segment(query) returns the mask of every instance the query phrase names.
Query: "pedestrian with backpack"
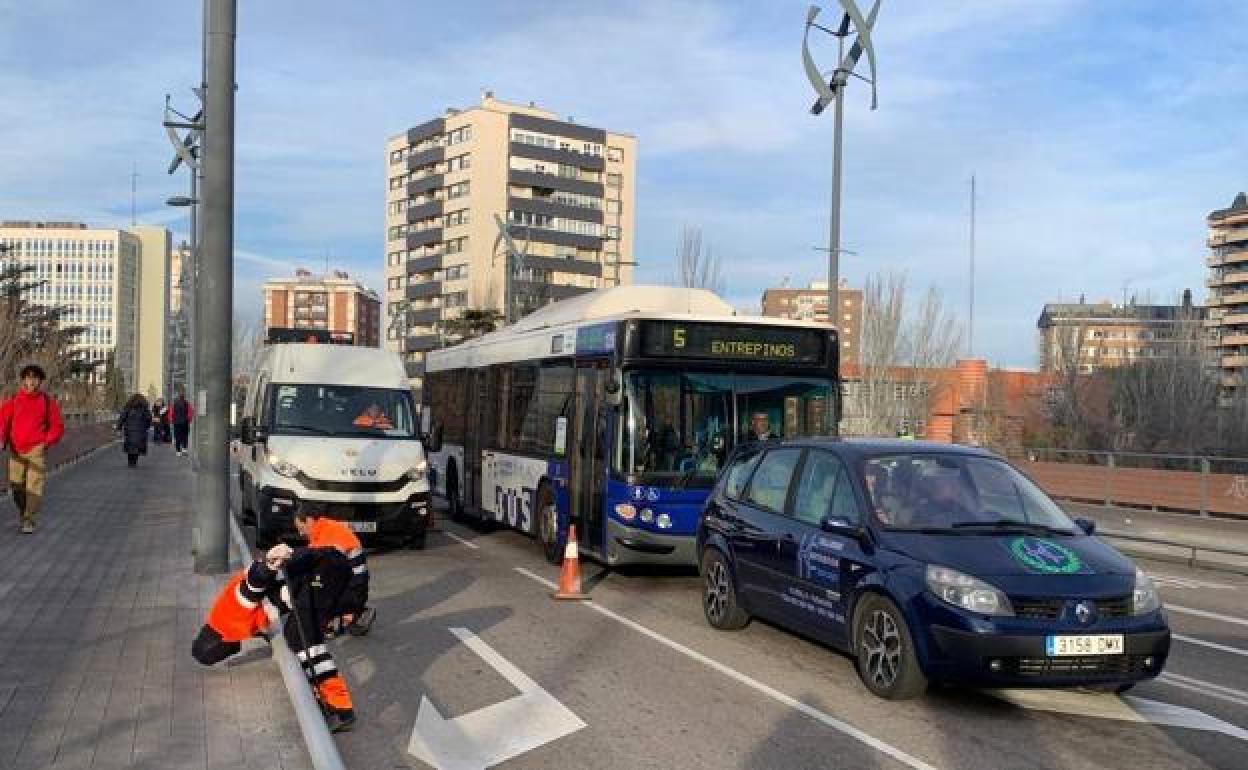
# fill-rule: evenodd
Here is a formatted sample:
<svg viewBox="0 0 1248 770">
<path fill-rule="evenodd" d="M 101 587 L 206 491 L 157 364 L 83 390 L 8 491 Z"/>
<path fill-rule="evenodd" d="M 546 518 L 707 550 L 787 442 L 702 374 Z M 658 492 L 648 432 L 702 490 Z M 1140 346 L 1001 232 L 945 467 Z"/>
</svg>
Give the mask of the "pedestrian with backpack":
<svg viewBox="0 0 1248 770">
<path fill-rule="evenodd" d="M 147 454 L 148 436 L 152 418 L 147 402 L 142 394 L 135 393 L 126 404 L 120 414 L 116 428 L 122 435 L 122 447 L 127 456 L 129 468 L 137 467 L 139 456 Z"/>
<path fill-rule="evenodd" d="M 21 533 L 30 534 L 34 532 L 44 493 L 47 467 L 47 450 L 61 440 L 64 433 L 62 414 L 56 400 L 41 390 L 47 376 L 41 366 L 30 364 L 22 368 L 19 376 L 20 386 L 16 395 L 0 404 L 0 445 L 9 451 L 9 486 L 18 511 Z"/>
<path fill-rule="evenodd" d="M 179 389 L 176 397 L 170 406 L 168 412 L 168 419 L 172 426 L 176 453 L 180 456 L 186 454 L 191 423 L 194 418 L 194 411 L 190 403 L 186 398 L 184 390 Z"/>
</svg>

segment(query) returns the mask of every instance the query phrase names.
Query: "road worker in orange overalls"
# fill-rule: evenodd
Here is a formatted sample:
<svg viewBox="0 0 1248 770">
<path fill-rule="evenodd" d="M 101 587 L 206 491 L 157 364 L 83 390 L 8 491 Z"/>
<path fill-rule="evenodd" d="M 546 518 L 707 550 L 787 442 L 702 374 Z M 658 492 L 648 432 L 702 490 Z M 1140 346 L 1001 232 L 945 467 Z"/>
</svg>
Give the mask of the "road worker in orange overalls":
<svg viewBox="0 0 1248 770">
<path fill-rule="evenodd" d="M 213 665 L 239 652 L 244 639 L 266 634 L 269 624 L 264 602 L 270 602 L 285 619 L 283 634 L 312 684 L 330 730 L 334 732 L 351 729 L 356 719 L 350 692 L 325 642 L 323 630 L 352 574 L 345 556 L 334 548 L 292 548 L 280 543 L 229 580 L 214 602 L 206 622 L 192 645 L 192 656 L 202 664 Z"/>
<path fill-rule="evenodd" d="M 294 514 L 294 524 L 300 535 L 308 540 L 309 548 L 334 547 L 347 558 L 352 574 L 340 598 L 338 623 L 331 621 L 334 630 L 342 629 L 354 636 L 362 636 L 368 633 L 376 617 L 375 609 L 367 606 L 370 576 L 363 547 L 359 537 L 344 523 L 318 513 L 301 509 Z"/>
</svg>

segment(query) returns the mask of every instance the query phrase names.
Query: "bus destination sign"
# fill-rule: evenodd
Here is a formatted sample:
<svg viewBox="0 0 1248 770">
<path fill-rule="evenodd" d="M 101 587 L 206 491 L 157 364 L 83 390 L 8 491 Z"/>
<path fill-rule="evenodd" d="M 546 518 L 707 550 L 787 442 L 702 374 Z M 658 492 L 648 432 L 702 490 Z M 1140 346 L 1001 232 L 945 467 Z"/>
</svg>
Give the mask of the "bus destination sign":
<svg viewBox="0 0 1248 770">
<path fill-rule="evenodd" d="M 778 327 L 725 323 L 691 323 L 672 321 L 651 321 L 643 323 L 641 339 L 642 354 L 653 356 L 823 365 L 826 359 L 827 332 L 816 329 Z"/>
</svg>

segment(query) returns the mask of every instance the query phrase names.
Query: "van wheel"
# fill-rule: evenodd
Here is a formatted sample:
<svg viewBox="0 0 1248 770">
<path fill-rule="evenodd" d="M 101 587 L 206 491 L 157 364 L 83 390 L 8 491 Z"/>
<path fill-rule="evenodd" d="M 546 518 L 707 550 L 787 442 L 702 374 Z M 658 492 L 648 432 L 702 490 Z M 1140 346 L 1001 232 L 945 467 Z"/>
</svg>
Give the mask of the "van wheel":
<svg viewBox="0 0 1248 770">
<path fill-rule="evenodd" d="M 855 651 L 859 676 L 868 689 L 877 696 L 889 700 L 902 700 L 915 698 L 926 692 L 928 681 L 919 665 L 911 635 L 903 615 L 893 602 L 879 595 L 870 595 L 863 599 L 855 615 Z"/>
<path fill-rule="evenodd" d="M 558 515 L 554 496 L 548 483 L 542 483 L 539 487 L 536 500 L 536 531 L 538 544 L 546 561 L 551 564 L 559 564 L 561 560 L 561 553 L 559 548 Z"/>
<path fill-rule="evenodd" d="M 738 630 L 745 627 L 750 621 L 750 615 L 740 605 L 737 597 L 734 577 L 726 557 L 717 548 L 712 547 L 704 549 L 701 572 L 704 580 L 703 605 L 705 616 L 712 627 L 721 630 Z"/>
</svg>

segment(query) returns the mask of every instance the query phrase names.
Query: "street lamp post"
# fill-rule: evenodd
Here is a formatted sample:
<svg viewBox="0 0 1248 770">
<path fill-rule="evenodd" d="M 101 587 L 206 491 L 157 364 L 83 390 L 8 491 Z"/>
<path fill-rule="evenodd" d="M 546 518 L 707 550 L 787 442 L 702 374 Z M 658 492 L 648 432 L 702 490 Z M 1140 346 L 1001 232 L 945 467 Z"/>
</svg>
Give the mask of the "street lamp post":
<svg viewBox="0 0 1248 770">
<path fill-rule="evenodd" d="M 844 11 L 840 26 L 834 30 L 814 22 L 822 9 L 813 5 L 808 9 L 802 47 L 803 64 L 806 74 L 818 96 L 810 111 L 814 115 L 820 115 L 829 103 L 834 103 L 833 150 L 832 183 L 829 222 L 829 243 L 827 249 L 829 260 L 828 289 L 829 322 L 834 324 L 839 308 L 839 255 L 845 251 L 840 247 L 843 113 L 843 95 L 850 76 L 859 78 L 870 84 L 872 93 L 871 110 L 877 108 L 875 52 L 870 37 L 879 10 L 880 0 L 876 0 L 865 18 L 852 0 L 838 0 Z M 838 63 L 828 81 L 815 64 L 809 50 L 809 37 L 812 27 L 838 38 Z M 871 78 L 863 78 L 854 73 L 855 66 L 864 51 L 867 55 Z M 853 27 L 857 37 L 846 54 L 845 41 Z"/>
</svg>

